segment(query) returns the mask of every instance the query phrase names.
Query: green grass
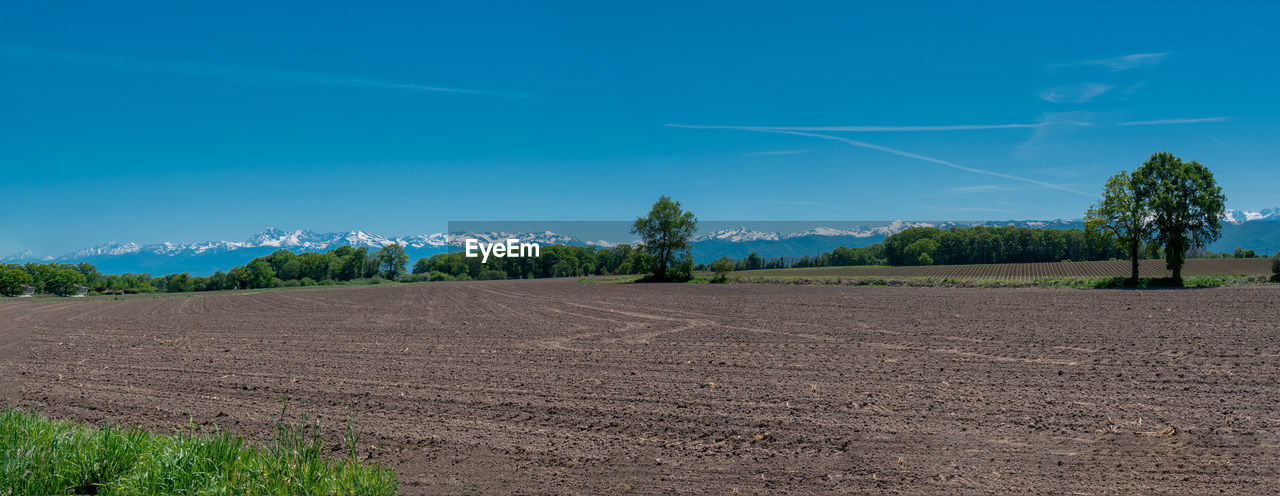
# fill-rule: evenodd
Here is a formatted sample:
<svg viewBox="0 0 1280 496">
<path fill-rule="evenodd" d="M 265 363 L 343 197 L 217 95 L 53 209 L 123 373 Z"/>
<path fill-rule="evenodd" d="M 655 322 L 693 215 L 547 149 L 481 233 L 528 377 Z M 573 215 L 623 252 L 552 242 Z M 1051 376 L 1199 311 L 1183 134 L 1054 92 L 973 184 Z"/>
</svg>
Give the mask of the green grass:
<svg viewBox="0 0 1280 496">
<path fill-rule="evenodd" d="M 886 277 L 876 276 L 854 277 L 825 276 L 738 276 L 729 275 L 728 282 L 733 283 L 807 285 L 888 286 L 917 287 L 988 288 L 1065 288 L 1088 289 L 1149 288 L 1172 287 L 1171 281 L 1166 278 L 1141 278 L 1137 286 L 1130 286 L 1127 278 L 1119 277 L 1079 278 L 1043 278 L 1032 281 L 991 279 L 964 279 L 917 277 Z M 1267 277 L 1253 276 L 1190 276 L 1183 279 L 1183 286 L 1192 288 L 1263 284 L 1268 282 Z"/>
<path fill-rule="evenodd" d="M 633 283 L 638 281 L 644 276 L 638 275 L 624 275 L 620 276 L 606 276 L 588 277 L 580 278 L 578 282 L 589 283 L 605 284 L 628 283 Z"/>
<path fill-rule="evenodd" d="M 61 494 L 394 494 L 398 486 L 393 472 L 376 464 L 363 464 L 355 459 L 355 431 L 348 422 L 343 456 L 327 457 L 319 422 L 308 423 L 304 415 L 301 424 L 288 424 L 278 421 L 272 442 L 262 447 L 246 444 L 242 438 L 217 430 L 204 432 L 192 424 L 170 435 L 160 435 L 134 427 L 105 426 L 98 428 L 77 422 L 49 419 L 31 411 L 6 406 L 0 413 L 0 495 Z"/>
</svg>

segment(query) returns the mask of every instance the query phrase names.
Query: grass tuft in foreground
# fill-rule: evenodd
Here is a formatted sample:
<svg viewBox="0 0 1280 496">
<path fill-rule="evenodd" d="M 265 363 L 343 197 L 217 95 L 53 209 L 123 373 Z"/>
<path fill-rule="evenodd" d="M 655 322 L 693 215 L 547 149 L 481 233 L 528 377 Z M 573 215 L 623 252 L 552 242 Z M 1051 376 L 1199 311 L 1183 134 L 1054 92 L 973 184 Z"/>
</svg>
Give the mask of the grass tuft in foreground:
<svg viewBox="0 0 1280 496">
<path fill-rule="evenodd" d="M 246 444 L 242 438 L 220 431 L 202 432 L 192 425 L 170 435 L 160 435 L 137 428 L 122 428 L 110 425 L 98 428 L 77 422 L 48 419 L 28 410 L 6 407 L 0 411 L 0 495 L 59 494 L 394 494 L 398 486 L 393 472 L 376 464 L 362 464 L 355 459 L 355 430 L 348 424 L 345 455 L 335 459 L 326 456 L 319 422 L 291 425 L 278 420 L 273 442 L 263 448 Z"/>
</svg>

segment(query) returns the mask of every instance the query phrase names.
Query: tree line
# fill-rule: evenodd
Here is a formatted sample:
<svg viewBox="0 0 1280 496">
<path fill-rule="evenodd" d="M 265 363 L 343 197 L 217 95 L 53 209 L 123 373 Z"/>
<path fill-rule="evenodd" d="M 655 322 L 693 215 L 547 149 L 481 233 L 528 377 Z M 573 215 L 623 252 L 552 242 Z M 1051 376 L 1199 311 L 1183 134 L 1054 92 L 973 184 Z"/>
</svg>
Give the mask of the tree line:
<svg viewBox="0 0 1280 496">
<path fill-rule="evenodd" d="M 884 242 L 861 247 L 839 247 L 829 252 L 798 257 L 761 257 L 755 253 L 739 259 L 724 257 L 709 264 L 698 264 L 695 269 L 719 272 L 783 268 L 884 265 L 943 265 L 1111 260 L 1122 259 L 1128 256 L 1128 249 L 1115 239 L 1100 239 L 1082 229 L 1046 229 L 1005 226 L 995 227 L 975 226 L 944 229 L 923 227 L 909 228 L 886 238 Z M 1258 258 L 1263 257 L 1251 249 L 1236 248 L 1233 252 L 1211 252 L 1202 248 L 1191 253 L 1201 258 Z M 1139 249 L 1139 258 L 1164 258 L 1163 247 L 1150 242 Z"/>
<path fill-rule="evenodd" d="M 622 274 L 637 274 L 649 269 L 650 261 L 645 251 L 627 244 L 621 244 L 610 248 L 591 246 L 554 245 L 541 248 L 539 257 L 518 257 L 490 258 L 488 262 L 482 263 L 479 257 L 467 257 L 461 252 L 438 254 L 418 260 L 413 266 L 411 280 L 460 280 L 523 279 L 557 277 Z"/>
<path fill-rule="evenodd" d="M 226 271 L 218 271 L 209 276 L 193 276 L 186 272 L 154 277 L 147 273 L 101 274 L 91 263 L 68 264 L 46 263 L 11 264 L 0 267 L 0 295 L 11 296 L 22 294 L 25 287 L 33 287 L 38 292 L 62 296 L 74 295 L 81 287 L 100 293 L 139 293 L 208 291 L 341 284 L 355 282 L 374 283 L 384 280 L 395 280 L 403 277 L 408 258 L 401 246 L 393 244 L 371 252 L 365 247 L 342 246 L 324 253 L 313 252 L 297 253 L 282 249 Z"/>
</svg>

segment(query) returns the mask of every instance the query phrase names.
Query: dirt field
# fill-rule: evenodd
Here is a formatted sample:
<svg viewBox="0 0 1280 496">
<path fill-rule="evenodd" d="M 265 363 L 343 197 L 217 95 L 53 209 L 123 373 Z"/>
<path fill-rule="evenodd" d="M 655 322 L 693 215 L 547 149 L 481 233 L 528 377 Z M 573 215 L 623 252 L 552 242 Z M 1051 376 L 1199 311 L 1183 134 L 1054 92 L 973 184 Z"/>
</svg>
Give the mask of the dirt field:
<svg viewBox="0 0 1280 496">
<path fill-rule="evenodd" d="M 849 266 L 760 270 L 733 272 L 733 276 L 804 277 L 918 277 L 981 280 L 1031 281 L 1046 278 L 1076 278 L 1129 277 L 1131 273 L 1131 261 L 1113 261 L 947 265 L 923 266 Z M 1271 276 L 1270 258 L 1249 259 L 1188 259 L 1183 269 L 1183 277 L 1216 275 L 1233 276 Z M 1172 273 L 1166 267 L 1165 260 L 1140 260 L 1140 277 L 1171 277 Z"/>
<path fill-rule="evenodd" d="M 0 301 L 1 373 L 26 382 L 10 391 L 51 416 L 99 421 L 111 419 L 167 430 L 188 421 L 214 423 L 261 440 L 287 394 L 291 407 L 324 415 L 336 435 L 348 407 L 356 415 L 363 452 L 395 468 L 407 493 L 889 493 L 940 494 L 1006 492 L 1097 494 L 1128 492 L 1183 494 L 1272 493 L 1280 486 L 1280 286 L 1150 291 L 871 288 L 814 286 L 586 284 L 568 280 L 425 284 L 111 301 L 48 299 Z"/>
</svg>

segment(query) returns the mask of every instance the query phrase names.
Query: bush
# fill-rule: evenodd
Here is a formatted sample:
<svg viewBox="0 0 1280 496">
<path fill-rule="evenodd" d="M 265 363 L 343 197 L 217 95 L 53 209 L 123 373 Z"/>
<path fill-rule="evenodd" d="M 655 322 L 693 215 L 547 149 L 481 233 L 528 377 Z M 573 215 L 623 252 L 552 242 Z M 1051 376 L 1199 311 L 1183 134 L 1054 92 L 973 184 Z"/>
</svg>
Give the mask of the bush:
<svg viewBox="0 0 1280 496">
<path fill-rule="evenodd" d="M 304 277 L 300 282 L 301 287 L 302 286 L 313 286 L 317 285 L 316 281 L 308 277 Z"/>
<path fill-rule="evenodd" d="M 1272 263 L 1271 265 L 1273 274 L 1271 280 L 1274 282 L 1280 282 L 1280 253 L 1277 253 L 1272 259 Z"/>
<path fill-rule="evenodd" d="M 691 256 L 685 255 L 678 260 L 674 265 L 670 273 L 673 282 L 685 282 L 690 281 L 693 277 L 694 262 Z"/>
<path fill-rule="evenodd" d="M 727 281 L 727 272 L 732 271 L 734 267 L 734 262 L 727 257 L 722 257 L 710 264 L 710 269 L 715 272 L 716 276 L 713 282 L 723 283 Z"/>
<path fill-rule="evenodd" d="M 477 279 L 482 280 L 502 280 L 507 278 L 506 272 L 499 270 L 492 269 L 488 269 L 481 272 L 477 275 Z"/>
<path fill-rule="evenodd" d="M 451 275 L 437 270 L 434 270 L 429 272 L 429 281 L 451 281 L 455 280 L 455 277 Z"/>
</svg>

